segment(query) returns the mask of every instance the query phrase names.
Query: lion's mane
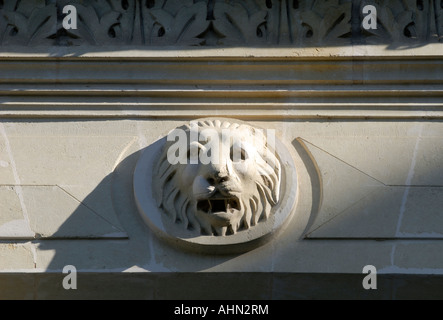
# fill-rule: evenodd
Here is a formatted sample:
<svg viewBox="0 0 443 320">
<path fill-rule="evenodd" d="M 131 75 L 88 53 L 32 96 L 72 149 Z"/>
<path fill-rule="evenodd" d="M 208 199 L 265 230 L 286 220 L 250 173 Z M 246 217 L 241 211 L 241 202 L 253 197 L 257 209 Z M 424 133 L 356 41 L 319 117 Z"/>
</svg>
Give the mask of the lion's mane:
<svg viewBox="0 0 443 320">
<path fill-rule="evenodd" d="M 187 164 L 172 164 L 167 160 L 168 149 L 175 141 L 167 141 L 164 146 L 154 172 L 156 185 L 153 187 L 158 190 L 157 199 L 158 206 L 165 212 L 174 223 L 180 224 L 188 230 L 200 230 L 202 234 L 227 235 L 248 229 L 260 223 L 260 221 L 268 219 L 272 212 L 272 208 L 276 205 L 279 200 L 281 173 L 281 165 L 274 149 L 270 150 L 262 131 L 246 124 L 233 122 L 229 120 L 210 120 L 195 121 L 199 130 L 207 128 L 220 129 L 227 129 L 237 131 L 247 130 L 252 135 L 259 136 L 261 141 L 266 145 L 257 146 L 257 151 L 261 159 L 256 163 L 255 169 L 259 178 L 255 180 L 255 190 L 248 198 L 240 197 L 241 206 L 243 213 L 241 219 L 234 225 L 228 227 L 222 232 L 213 228 L 207 231 L 195 215 L 195 205 L 192 201 L 192 180 L 185 184 L 181 179 L 180 175 Z M 185 125 L 180 128 L 185 131 L 189 142 L 191 129 L 191 125 Z"/>
</svg>

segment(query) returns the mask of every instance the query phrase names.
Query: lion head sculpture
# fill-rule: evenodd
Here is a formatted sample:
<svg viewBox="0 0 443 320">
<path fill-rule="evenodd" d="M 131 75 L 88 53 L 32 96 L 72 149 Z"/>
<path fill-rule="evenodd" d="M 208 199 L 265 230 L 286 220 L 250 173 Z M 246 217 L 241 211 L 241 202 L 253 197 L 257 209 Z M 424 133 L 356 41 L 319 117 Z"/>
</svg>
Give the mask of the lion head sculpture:
<svg viewBox="0 0 443 320">
<path fill-rule="evenodd" d="M 197 230 L 203 235 L 226 236 L 252 228 L 272 215 L 272 209 L 279 201 L 281 173 L 281 164 L 275 153 L 268 135 L 264 131 L 245 124 L 232 121 L 206 119 L 208 120 L 195 121 L 190 124 L 171 131 L 155 168 L 153 182 L 158 191 L 157 198 L 158 205 L 171 220 L 189 230 Z"/>
</svg>

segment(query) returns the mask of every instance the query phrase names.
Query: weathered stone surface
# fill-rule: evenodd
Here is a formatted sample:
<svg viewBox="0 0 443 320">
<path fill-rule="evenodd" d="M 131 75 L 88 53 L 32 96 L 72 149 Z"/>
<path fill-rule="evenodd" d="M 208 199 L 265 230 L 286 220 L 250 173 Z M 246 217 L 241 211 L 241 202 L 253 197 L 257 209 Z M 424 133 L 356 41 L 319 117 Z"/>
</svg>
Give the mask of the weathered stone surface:
<svg viewBox="0 0 443 320">
<path fill-rule="evenodd" d="M 3 272 L 25 272 L 25 270 L 32 270 L 35 266 L 35 248 L 33 244 L 29 243 L 0 243 L 0 267 Z"/>
<path fill-rule="evenodd" d="M 0 210 L 1 214 L 0 219 L 0 238 L 11 239 L 32 239 L 35 237 L 35 233 L 31 229 L 29 217 L 23 197 L 23 188 L 19 186 L 4 186 L 0 188 Z"/>
</svg>

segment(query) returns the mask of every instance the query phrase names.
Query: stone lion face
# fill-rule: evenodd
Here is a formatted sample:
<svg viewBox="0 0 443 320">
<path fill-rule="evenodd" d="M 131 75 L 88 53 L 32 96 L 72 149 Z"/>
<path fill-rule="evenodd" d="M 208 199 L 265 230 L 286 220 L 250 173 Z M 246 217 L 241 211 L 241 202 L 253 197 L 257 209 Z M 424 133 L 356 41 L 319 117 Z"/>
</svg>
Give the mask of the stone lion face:
<svg viewBox="0 0 443 320">
<path fill-rule="evenodd" d="M 279 201 L 280 177 L 280 163 L 268 143 L 267 138 L 263 132 L 248 125 L 216 120 L 203 120 L 182 128 L 182 141 L 186 136 L 186 146 L 177 139 L 166 143 L 157 167 L 156 180 L 161 190 L 157 199 L 160 208 L 175 222 L 190 230 L 198 230 L 204 235 L 227 236 L 253 227 L 269 217 L 272 207 Z"/>
</svg>

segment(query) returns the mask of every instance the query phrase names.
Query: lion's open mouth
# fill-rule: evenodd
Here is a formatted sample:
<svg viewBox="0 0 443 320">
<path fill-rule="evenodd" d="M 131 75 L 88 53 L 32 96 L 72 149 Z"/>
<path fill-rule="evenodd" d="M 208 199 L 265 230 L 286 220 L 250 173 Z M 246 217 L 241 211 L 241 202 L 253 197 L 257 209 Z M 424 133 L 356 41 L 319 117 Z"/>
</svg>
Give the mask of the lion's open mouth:
<svg viewBox="0 0 443 320">
<path fill-rule="evenodd" d="M 240 202 L 236 196 L 231 198 L 214 198 L 201 200 L 197 202 L 197 209 L 208 214 L 223 212 L 228 213 L 232 213 L 236 210 L 240 210 Z"/>
</svg>

